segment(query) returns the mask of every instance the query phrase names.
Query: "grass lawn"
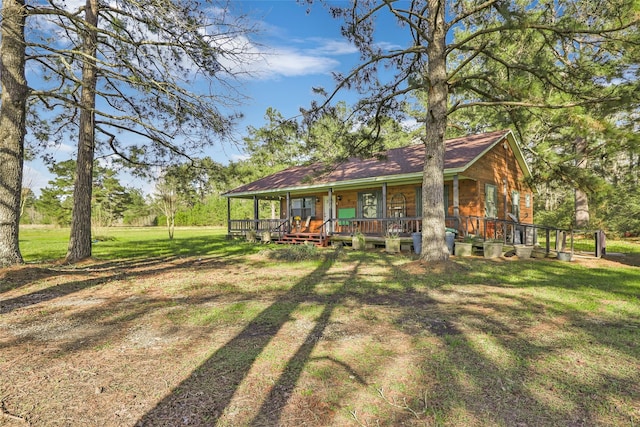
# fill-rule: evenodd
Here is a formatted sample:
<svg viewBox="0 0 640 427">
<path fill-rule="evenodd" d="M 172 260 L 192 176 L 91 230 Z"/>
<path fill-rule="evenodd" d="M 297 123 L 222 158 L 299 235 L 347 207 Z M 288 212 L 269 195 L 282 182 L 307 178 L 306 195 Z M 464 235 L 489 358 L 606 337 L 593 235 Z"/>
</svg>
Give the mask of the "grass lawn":
<svg viewBox="0 0 640 427">
<path fill-rule="evenodd" d="M 221 229 L 179 229 L 171 242 L 162 228 L 117 230 L 95 233 L 94 259 L 73 267 L 55 263 L 65 255 L 68 230 L 21 229 L 21 248 L 27 265 L 0 270 L 0 425 L 67 426 L 177 426 L 181 425 L 258 426 L 426 426 L 634 426 L 640 424 L 640 244 L 631 242 L 609 242 L 625 254 L 598 260 L 579 259 L 575 261 L 459 258 L 443 265 L 422 265 L 409 255 L 389 255 L 380 251 L 308 250 L 226 241 Z M 308 260 L 290 261 L 297 256 L 308 255 Z"/>
</svg>

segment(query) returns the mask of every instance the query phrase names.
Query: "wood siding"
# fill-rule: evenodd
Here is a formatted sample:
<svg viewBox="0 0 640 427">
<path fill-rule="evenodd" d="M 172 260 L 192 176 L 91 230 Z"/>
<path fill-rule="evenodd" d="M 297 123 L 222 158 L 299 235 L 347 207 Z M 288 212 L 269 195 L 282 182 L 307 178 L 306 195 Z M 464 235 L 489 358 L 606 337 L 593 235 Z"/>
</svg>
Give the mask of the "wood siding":
<svg viewBox="0 0 640 427">
<path fill-rule="evenodd" d="M 485 184 L 491 184 L 497 186 L 497 217 L 505 220 L 505 205 L 507 213 L 511 213 L 513 209 L 512 191 L 518 191 L 520 195 L 520 223 L 533 223 L 533 195 L 531 189 L 523 180 L 524 174 L 518 163 L 514 154 L 509 145 L 505 146 L 500 142 L 490 150 L 468 169 L 464 175 L 476 181 L 475 189 L 467 188 L 463 189 L 461 179 L 460 198 L 461 210 L 460 215 L 484 217 Z M 466 199 L 465 203 L 468 207 L 469 212 L 462 211 L 462 203 L 463 194 Z M 528 194 L 529 200 L 529 208 L 524 204 Z M 472 199 L 475 190 L 476 197 Z M 506 181 L 506 190 L 504 185 Z"/>
</svg>

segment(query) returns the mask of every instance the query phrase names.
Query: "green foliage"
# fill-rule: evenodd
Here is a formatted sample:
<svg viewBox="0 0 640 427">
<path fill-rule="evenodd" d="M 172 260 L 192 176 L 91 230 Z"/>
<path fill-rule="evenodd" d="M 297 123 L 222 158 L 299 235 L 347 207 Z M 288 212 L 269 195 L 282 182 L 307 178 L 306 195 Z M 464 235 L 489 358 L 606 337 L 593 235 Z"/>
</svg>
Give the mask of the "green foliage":
<svg viewBox="0 0 640 427">
<path fill-rule="evenodd" d="M 603 220 L 607 226 L 602 228 L 610 230 L 620 236 L 640 236 L 640 195 L 637 185 L 621 185 L 612 188 L 606 199 L 602 201 L 604 206 L 603 213 Z"/>
<path fill-rule="evenodd" d="M 36 206 L 37 198 L 31 188 L 23 188 L 21 193 L 20 212 L 20 224 L 32 224 L 36 223 L 37 219 L 37 213 Z"/>
<path fill-rule="evenodd" d="M 43 223 L 64 226 L 71 224 L 71 217 L 73 202 L 73 182 L 76 164 L 75 160 L 69 160 L 56 163 L 49 167 L 49 171 L 54 175 L 53 179 L 49 181 L 47 186 L 43 188 L 36 204 L 37 208 L 44 215 Z"/>
<path fill-rule="evenodd" d="M 211 196 L 204 203 L 198 202 L 191 208 L 179 210 L 176 214 L 176 224 L 182 226 L 219 226 L 226 225 L 226 200 L 219 197 Z"/>
<path fill-rule="evenodd" d="M 567 229 L 571 228 L 572 224 L 574 208 L 572 196 L 566 192 L 560 193 L 564 195 L 557 204 L 554 205 L 552 209 L 545 209 L 545 201 L 536 199 L 534 207 L 534 223 L 547 226 Z"/>
<path fill-rule="evenodd" d="M 125 187 L 120 183 L 115 170 L 102 166 L 96 162 L 93 169 L 92 212 L 92 218 L 94 225 L 103 227 L 111 225 L 123 218 L 125 212 L 131 209 L 142 209 L 144 202 L 140 191 Z M 73 191 L 76 163 L 73 159 L 52 164 L 48 170 L 55 176 L 42 191 L 40 196 L 34 203 L 36 209 L 42 216 L 41 223 L 65 226 L 70 224 L 73 205 Z"/>
<path fill-rule="evenodd" d="M 247 134 L 244 138 L 245 146 L 245 152 L 249 157 L 248 162 L 253 168 L 253 176 L 264 176 L 301 163 L 308 159 L 308 154 L 305 150 L 301 137 L 298 123 L 294 120 L 284 118 L 281 113 L 270 106 L 265 113 L 265 124 L 259 128 L 251 126 L 247 127 Z"/>
<path fill-rule="evenodd" d="M 286 246 L 273 250 L 267 250 L 266 253 L 269 258 L 274 260 L 291 262 L 320 260 L 324 257 L 324 253 L 320 252 L 315 245 L 307 244 L 302 244 L 300 245 L 294 245 Z"/>
<path fill-rule="evenodd" d="M 137 189 L 131 189 L 129 193 L 129 201 L 123 214 L 123 223 L 126 225 L 140 226 L 147 225 L 157 225 L 155 215 L 152 215 L 152 211 L 150 202 L 146 200 L 141 190 Z"/>
<path fill-rule="evenodd" d="M 114 222 L 121 219 L 131 202 L 130 190 L 121 185 L 117 177 L 117 171 L 97 165 L 94 165 L 94 173 L 92 197 L 92 221 L 94 225 L 101 227 L 107 227 L 113 225 Z"/>
</svg>

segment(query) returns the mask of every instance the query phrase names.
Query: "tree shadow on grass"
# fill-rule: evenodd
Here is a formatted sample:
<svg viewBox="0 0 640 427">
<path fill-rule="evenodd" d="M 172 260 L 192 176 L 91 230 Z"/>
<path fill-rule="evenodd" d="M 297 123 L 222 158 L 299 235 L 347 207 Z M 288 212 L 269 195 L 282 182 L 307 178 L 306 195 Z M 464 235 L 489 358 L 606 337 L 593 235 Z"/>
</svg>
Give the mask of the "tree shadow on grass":
<svg viewBox="0 0 640 427">
<path fill-rule="evenodd" d="M 394 314 L 393 325 L 411 337 L 415 354 L 420 363 L 416 370 L 417 387 L 424 387 L 425 393 L 404 392 L 407 399 L 401 408 L 371 392 L 372 405 L 387 406 L 397 413 L 373 412 L 363 421 L 372 425 L 378 420 L 387 425 L 430 425 L 442 420 L 465 421 L 455 416 L 463 409 L 470 415 L 469 420 L 482 425 L 595 425 L 599 422 L 594 397 L 605 403 L 617 399 L 637 399 L 638 387 L 631 377 L 621 378 L 605 371 L 591 386 L 582 378 L 564 374 L 559 370 L 545 376 L 535 370 L 548 368 L 540 360 L 560 358 L 573 350 L 572 342 L 565 342 L 562 328 L 570 326 L 582 343 L 585 339 L 616 351 L 626 350 L 629 357 L 638 357 L 638 347 L 631 341 L 622 342 L 610 336 L 611 328 L 619 328 L 620 324 L 603 325 L 591 323 L 581 315 L 563 316 L 564 312 L 576 311 L 570 305 L 546 300 L 529 292 L 508 292 L 516 288 L 559 287 L 555 280 L 546 278 L 557 270 L 544 266 L 544 274 L 532 277 L 527 283 L 518 282 L 501 284 L 495 277 L 489 285 L 481 282 L 499 270 L 477 268 L 468 270 L 464 280 L 458 277 L 454 286 L 447 286 L 447 273 L 408 275 L 404 269 L 394 267 L 389 257 L 376 258 L 381 265 L 391 268 L 391 272 L 358 274 L 360 260 L 341 277 L 330 271 L 332 263 L 327 261 L 296 283 L 246 325 L 241 332 L 221 347 L 155 407 L 138 419 L 137 425 L 216 425 L 235 402 L 234 395 L 240 392 L 260 356 L 303 304 L 322 305 L 312 327 L 301 340 L 270 389 L 255 398 L 263 399 L 249 423 L 253 425 L 286 425 L 284 410 L 308 364 L 318 358 L 312 356 L 318 341 L 325 333 L 333 312 L 347 300 L 355 315 L 359 305 Z M 196 260 L 171 258 L 162 270 L 150 262 L 144 271 L 130 271 L 128 277 L 135 278 L 196 264 Z M 569 317 L 572 323 L 559 326 L 561 334 L 545 343 L 545 328 L 541 328 L 539 342 L 534 332 L 537 325 L 555 317 Z M 358 393 L 370 393 L 369 378 L 351 367 L 328 355 L 327 360 L 355 377 L 360 387 Z M 143 311 L 132 301 L 126 303 L 127 321 L 133 322 Z M 102 267 L 113 279 L 120 270 L 112 272 L 117 263 L 105 263 Z M 621 285 L 607 290 L 626 297 L 628 290 Z M 499 298 L 486 298 L 486 293 L 504 291 Z M 206 268 L 216 269 L 218 260 L 206 261 Z M 638 327 L 638 320 L 629 320 L 628 330 Z M 396 361 L 392 356 L 382 359 L 391 367 Z M 419 348 L 414 344 L 425 338 L 428 345 Z M 565 409 L 552 399 L 565 399 Z M 524 317 L 517 312 L 528 309 L 531 315 Z M 316 418 L 309 424 L 321 424 L 324 420 Z M 88 309 L 85 316 L 96 316 Z M 567 358 L 567 369 L 574 360 Z M 341 397 L 340 406 L 348 400 Z M 148 301 L 152 305 L 163 301 Z M 613 390 L 625 387 L 628 391 Z M 580 281 L 589 275 L 580 275 Z M 549 384 L 537 384 L 548 380 Z"/>
<path fill-rule="evenodd" d="M 577 269 L 561 278 L 556 265 L 545 263 L 531 266 L 537 274 L 524 273 L 529 279 L 525 282 L 497 284 L 485 284 L 486 272 L 500 272 L 479 262 L 463 281 L 456 281 L 454 286 L 438 289 L 441 299 L 431 310 L 419 311 L 408 305 L 396 321 L 399 328 L 417 336 L 423 331 L 430 331 L 441 338 L 435 358 L 425 357 L 419 371 L 426 386 L 420 402 L 407 413 L 406 420 L 410 421 L 415 413 L 433 412 L 433 422 L 439 418 L 453 420 L 458 416 L 470 423 L 484 425 L 573 425 L 588 426 L 615 423 L 626 417 L 633 425 L 633 402 L 640 398 L 638 367 L 639 348 L 632 333 L 640 324 L 637 314 L 625 316 L 625 320 L 602 322 L 603 312 L 592 312 L 574 301 L 580 297 L 589 301 L 591 288 L 615 301 L 632 301 L 634 282 L 622 272 L 623 280 L 616 282 L 621 272 L 601 271 L 607 278 L 595 282 L 589 272 Z M 632 366 L 617 370 L 610 360 L 627 365 L 629 360 Z M 554 298 L 546 298 L 539 293 L 549 287 Z M 567 290 L 566 301 L 562 299 L 562 288 Z M 530 293 L 529 288 L 539 288 L 540 292 Z M 509 277 L 502 266 L 502 277 Z"/>
<path fill-rule="evenodd" d="M 116 241 L 101 242 L 93 245 L 93 252 L 95 256 L 107 259 L 140 258 L 166 256 L 219 256 L 225 258 L 252 253 L 257 250 L 256 245 L 251 244 L 241 241 L 228 240 L 223 236 L 218 235 L 184 236 L 177 235 L 171 240 L 164 238 L 158 239 L 128 240 L 124 242 Z"/>
<path fill-rule="evenodd" d="M 640 267 L 640 253 L 617 253 L 615 254 L 607 254 L 602 258 L 609 261 L 632 267 Z"/>
<path fill-rule="evenodd" d="M 292 357 L 288 360 L 284 369 L 265 399 L 250 425 L 278 425 L 281 414 L 316 346 L 328 325 L 333 312 L 346 294 L 345 289 L 351 281 L 347 277 L 330 295 L 320 296 L 314 290 L 317 285 L 326 280 L 333 261 L 327 259 L 314 271 L 300 280 L 275 302 L 250 321 L 241 332 L 219 349 L 150 411 L 137 422 L 137 426 L 175 425 L 179 423 L 193 425 L 215 425 L 231 402 L 232 398 L 258 358 L 286 322 L 292 320 L 292 314 L 301 304 L 308 302 L 325 304 L 322 312 L 315 321 L 315 325 Z M 329 358 L 335 364 L 350 372 L 355 372 L 347 365 Z M 353 374 L 355 379 L 364 384 L 364 380 L 358 374 Z M 357 276 L 357 265 L 350 274 L 352 278 Z"/>
<path fill-rule="evenodd" d="M 369 395 L 376 410 L 359 414 L 356 423 L 374 425 L 379 422 L 389 425 L 430 425 L 445 420 L 452 423 L 486 425 L 598 425 L 603 419 L 618 421 L 624 416 L 614 414 L 613 401 L 632 402 L 638 397 L 637 374 L 616 377 L 607 366 L 581 367 L 574 353 L 595 358 L 597 354 L 584 349 L 592 345 L 636 361 L 639 349 L 628 338 L 612 339 L 607 332 L 622 325 L 591 325 L 589 315 L 569 304 L 543 298 L 528 291 L 537 287 L 576 290 L 589 283 L 590 273 L 576 269 L 567 274 L 564 266 L 535 262 L 520 266 L 527 280 L 513 279 L 502 283 L 499 276 L 515 266 L 482 263 L 456 271 L 455 286 L 448 286 L 448 273 L 410 274 L 403 268 L 395 267 L 388 256 L 375 258 L 385 272 L 358 276 L 358 267 L 335 283 L 330 294 L 313 292 L 321 282 L 331 280 L 330 263 L 325 263 L 300 281 L 248 324 L 239 334 L 218 350 L 155 407 L 138 420 L 137 425 L 214 425 L 222 419 L 259 357 L 301 304 L 311 302 L 325 305 L 312 327 L 286 364 L 249 423 L 254 426 L 283 424 L 283 413 L 319 340 L 325 332 L 332 312 L 347 299 L 352 307 L 361 306 L 394 314 L 393 325 L 411 338 L 414 347 L 412 353 L 418 361 L 413 378 L 391 379 L 406 386 L 406 391 L 391 390 L 383 395 L 382 390 L 391 386 L 374 377 L 381 396 Z M 623 277 L 623 283 L 609 285 L 619 273 L 602 271 L 612 280 L 604 280 L 602 290 L 627 300 L 633 292 L 633 275 Z M 355 375 L 361 387 L 358 392 L 369 393 L 367 375 Z M 380 373 L 397 361 L 387 356 L 374 372 Z M 334 419 L 319 419 L 316 412 L 309 424 L 330 424 Z M 639 324 L 634 318 L 627 327 L 627 332 Z M 346 405 L 346 399 L 340 399 L 340 405 Z"/>
<path fill-rule="evenodd" d="M 0 314 L 6 314 L 18 309 L 62 297 L 115 280 L 124 279 L 138 279 L 149 277 L 176 269 L 183 269 L 196 264 L 201 267 L 214 268 L 216 264 L 228 266 L 236 262 L 231 259 L 225 259 L 209 258 L 204 260 L 192 258 L 179 258 L 172 256 L 170 257 L 160 257 L 137 260 L 112 261 L 93 263 L 82 267 L 72 266 L 65 266 L 45 268 L 25 266 L 5 272 L 0 282 L 0 292 L 5 293 L 41 280 L 51 279 L 53 283 L 40 289 L 14 297 L 0 300 Z M 79 280 L 67 280 L 59 284 L 55 284 L 55 277 L 69 275 L 83 277 Z M 93 277 L 86 278 L 88 274 Z"/>
</svg>

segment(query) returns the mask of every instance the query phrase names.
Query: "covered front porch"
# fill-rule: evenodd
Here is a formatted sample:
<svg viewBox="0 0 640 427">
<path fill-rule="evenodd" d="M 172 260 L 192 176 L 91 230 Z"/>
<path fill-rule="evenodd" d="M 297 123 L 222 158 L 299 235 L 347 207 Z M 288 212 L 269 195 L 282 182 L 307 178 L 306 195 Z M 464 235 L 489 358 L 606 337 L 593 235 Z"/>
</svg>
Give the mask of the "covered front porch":
<svg viewBox="0 0 640 427">
<path fill-rule="evenodd" d="M 358 232 L 368 235 L 403 234 L 409 235 L 421 230 L 422 216 L 422 195 L 421 182 L 414 179 L 399 182 L 372 184 L 367 182 L 357 186 L 317 189 L 312 186 L 296 191 L 280 192 L 276 191 L 257 194 L 247 194 L 235 195 L 228 198 L 228 231 L 230 236 L 243 235 L 250 230 L 259 233 L 270 231 L 276 234 L 295 232 L 313 232 L 325 235 L 348 235 Z M 454 227 L 461 212 L 459 198 L 459 182 L 457 175 L 446 182 L 444 189 L 444 208 L 448 226 Z M 253 218 L 237 219 L 232 217 L 232 199 L 253 200 Z M 268 214 L 271 218 L 261 218 L 266 213 L 258 207 L 261 202 L 269 202 L 278 209 L 272 209 Z"/>
<path fill-rule="evenodd" d="M 229 237 L 242 236 L 247 239 L 250 235 L 256 241 L 293 244 L 310 243 L 325 246 L 330 244 L 351 245 L 353 236 L 361 232 L 370 247 L 384 246 L 386 237 L 392 235 L 400 239 L 402 250 L 413 250 L 415 234 L 421 231 L 422 219 L 415 217 L 399 218 L 379 218 L 373 219 L 365 218 L 333 219 L 323 223 L 319 229 L 306 230 L 303 222 L 276 219 L 240 220 L 229 220 Z M 549 256 L 561 251 L 574 252 L 574 238 L 594 238 L 592 247 L 579 251 L 584 255 L 599 257 L 603 256 L 606 245 L 604 234 L 601 230 L 567 230 L 548 226 L 518 222 L 511 220 L 473 216 L 461 216 L 457 217 L 445 217 L 446 229 L 455 230 L 456 241 L 462 241 L 472 237 L 474 248 L 482 251 L 483 241 L 501 241 L 505 246 L 505 251 L 523 246 L 530 247 L 538 247 L 543 256 Z"/>
<path fill-rule="evenodd" d="M 312 222 L 299 219 L 279 219 L 229 220 L 228 237 L 242 237 L 267 242 L 302 243 L 306 241 L 321 242 L 323 246 L 333 242 L 350 243 L 351 237 L 357 234 L 362 234 L 368 242 L 383 245 L 386 237 L 391 236 L 399 238 L 403 244 L 411 244 L 415 233 L 422 232 L 422 218 L 414 217 L 404 217 L 400 218 L 334 218 L 321 223 L 319 227 L 313 227 Z M 473 236 L 476 241 L 493 240 L 500 240 L 507 244 L 532 246 L 537 243 L 537 234 L 541 229 L 548 236 L 552 229 L 545 227 L 519 223 L 512 220 L 463 216 L 445 218 L 446 229 L 453 231 L 460 240 L 467 236 Z"/>
</svg>

